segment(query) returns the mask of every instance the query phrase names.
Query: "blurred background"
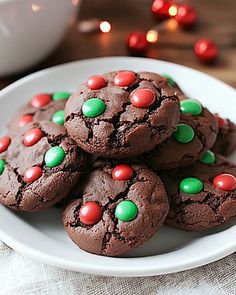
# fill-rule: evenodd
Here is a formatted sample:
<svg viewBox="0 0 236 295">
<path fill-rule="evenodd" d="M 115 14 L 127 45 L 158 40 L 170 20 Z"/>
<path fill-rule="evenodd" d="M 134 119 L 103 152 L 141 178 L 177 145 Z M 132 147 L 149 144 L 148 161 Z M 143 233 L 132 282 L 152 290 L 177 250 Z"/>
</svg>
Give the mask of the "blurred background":
<svg viewBox="0 0 236 295">
<path fill-rule="evenodd" d="M 63 18 L 59 10 L 63 8 L 65 14 L 66 7 L 62 7 L 67 1 L 76 9 L 76 15 L 72 22 L 72 14 L 68 15 L 68 29 L 59 40 L 55 41 L 59 45 L 44 57 L 39 58 L 43 61 L 31 62 L 35 65 L 28 65 L 26 69 L 18 70 L 15 74 L 14 69 L 9 73 L 1 73 L 1 64 L 4 60 L 0 58 L 0 89 L 27 74 L 47 67 L 63 63 L 87 58 L 107 56 L 135 55 L 164 60 L 188 66 L 208 73 L 236 87 L 236 0 L 202 0 L 192 1 L 142 0 L 121 0 L 117 1 L 105 0 L 59 0 L 54 3 L 47 12 L 46 1 L 14 0 L 9 2 L 29 2 L 32 21 L 38 18 L 37 28 L 44 28 L 43 34 L 49 36 L 47 41 L 41 41 L 39 33 L 34 34 L 35 39 L 28 34 L 28 39 L 31 43 L 39 41 L 40 45 L 44 46 L 44 42 L 50 42 L 55 35 L 54 31 L 60 26 Z M 7 11 L 0 15 L 0 34 L 1 38 L 0 51 L 10 54 L 11 47 L 3 48 L 8 41 L 6 34 L 10 22 L 17 22 L 11 9 L 15 9 L 13 3 L 11 8 L 7 8 L 11 13 L 11 20 L 7 19 Z M 15 56 L 25 50 L 14 46 Z M 47 29 L 53 21 L 55 23 L 53 28 Z M 32 48 L 31 54 L 37 54 Z M 45 12 L 46 22 L 42 17 Z M 17 42 L 21 43 L 22 37 Z M 2 4 L 0 0 L 0 10 Z M 8 66 L 6 61 L 4 66 Z"/>
</svg>

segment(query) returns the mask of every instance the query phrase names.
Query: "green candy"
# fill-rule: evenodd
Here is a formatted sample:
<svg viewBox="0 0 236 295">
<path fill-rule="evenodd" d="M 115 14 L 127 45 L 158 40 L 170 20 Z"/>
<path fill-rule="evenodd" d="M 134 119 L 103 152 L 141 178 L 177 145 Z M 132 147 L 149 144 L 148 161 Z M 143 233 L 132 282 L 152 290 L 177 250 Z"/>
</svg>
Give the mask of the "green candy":
<svg viewBox="0 0 236 295">
<path fill-rule="evenodd" d="M 181 181 L 180 184 L 180 190 L 186 193 L 192 194 L 196 194 L 202 191 L 203 189 L 203 183 L 197 178 L 193 178 L 189 177 L 191 178 L 186 178 Z"/>
<path fill-rule="evenodd" d="M 168 78 L 168 86 L 171 87 L 175 86 L 176 84 L 176 83 L 173 79 L 172 77 L 167 74 L 162 74 L 162 77 L 166 78 L 167 80 Z"/>
<path fill-rule="evenodd" d="M 201 156 L 200 161 L 201 162 L 205 164 L 211 164 L 215 163 L 216 159 L 216 157 L 214 153 L 212 151 L 208 150 L 206 153 Z"/>
<path fill-rule="evenodd" d="M 61 100 L 65 100 L 69 98 L 71 94 L 69 92 L 63 91 L 65 92 L 55 92 L 52 97 L 53 100 L 56 101 Z"/>
<path fill-rule="evenodd" d="M 178 124 L 177 127 L 176 131 L 173 134 L 174 137 L 178 142 L 183 143 L 187 143 L 191 142 L 194 138 L 195 134 L 193 128 L 191 126 L 187 124 L 181 123 L 182 124 Z"/>
<path fill-rule="evenodd" d="M 188 113 L 193 115 L 194 116 L 200 115 L 202 112 L 202 108 L 203 110 L 201 103 L 196 100 L 192 99 L 185 99 L 187 100 L 182 100 L 180 103 L 180 109 L 182 113 Z"/>
<path fill-rule="evenodd" d="M 126 222 L 131 221 L 136 218 L 136 217 L 138 213 L 138 209 L 136 205 L 136 204 L 131 201 L 127 200 L 123 201 L 122 201 L 116 206 L 115 213 L 115 217 L 120 220 Z"/>
<path fill-rule="evenodd" d="M 100 115 L 105 111 L 106 107 L 105 103 L 100 99 L 98 98 L 91 98 L 84 102 L 84 103 L 82 107 L 82 111 L 85 116 L 91 118 L 92 118 L 96 117 Z"/>
<path fill-rule="evenodd" d="M 65 157 L 65 152 L 62 147 L 57 146 L 50 148 L 45 154 L 45 155 L 44 159 L 47 166 L 51 168 L 55 167 L 61 164 L 63 161 Z"/>
<path fill-rule="evenodd" d="M 1 176 L 4 171 L 6 162 L 4 160 L 0 159 L 0 174 Z"/>
<path fill-rule="evenodd" d="M 64 110 L 60 110 L 56 112 L 55 112 L 52 117 L 52 122 L 54 122 L 56 124 L 60 125 L 64 125 Z"/>
</svg>

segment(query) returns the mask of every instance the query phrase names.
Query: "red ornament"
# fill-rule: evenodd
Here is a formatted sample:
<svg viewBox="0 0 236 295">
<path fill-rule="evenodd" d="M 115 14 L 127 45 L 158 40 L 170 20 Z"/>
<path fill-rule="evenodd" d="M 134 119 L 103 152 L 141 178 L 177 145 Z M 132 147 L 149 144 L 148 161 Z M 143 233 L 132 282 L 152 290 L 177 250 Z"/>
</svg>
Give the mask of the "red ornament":
<svg viewBox="0 0 236 295">
<path fill-rule="evenodd" d="M 146 51 L 148 44 L 148 42 L 146 38 L 146 33 L 140 31 L 136 31 L 131 33 L 130 33 L 127 39 L 127 46 L 130 52 L 134 54 L 142 54 Z"/>
<path fill-rule="evenodd" d="M 31 146 L 37 143 L 43 136 L 43 134 L 41 130 L 37 128 L 34 128 L 29 130 L 24 134 L 23 139 L 23 144 L 28 147 L 29 146 Z"/>
<path fill-rule="evenodd" d="M 232 191 L 232 190 L 236 189 L 236 177 L 230 174 L 220 174 L 214 178 L 213 183 L 218 189 L 226 191 Z"/>
<path fill-rule="evenodd" d="M 80 209 L 79 216 L 82 223 L 83 223 L 86 225 L 93 225 L 99 222 L 99 221 L 102 217 L 102 210 L 99 204 L 95 202 L 86 202 Z"/>
<path fill-rule="evenodd" d="M 29 168 L 25 171 L 24 176 L 24 181 L 28 183 L 33 182 L 40 178 L 42 175 L 42 168 L 37 166 L 35 166 L 30 168 Z"/>
<path fill-rule="evenodd" d="M 199 60 L 204 63 L 210 63 L 214 62 L 218 55 L 218 49 L 216 45 L 212 40 L 206 39 L 200 39 L 195 43 L 194 48 L 195 53 Z"/>
<path fill-rule="evenodd" d="M 134 72 L 128 71 L 121 71 L 117 73 L 114 78 L 114 84 L 117 86 L 122 87 L 126 87 L 131 85 L 135 82 L 136 78 L 136 76 Z"/>
<path fill-rule="evenodd" d="M 89 89 L 93 90 L 97 90 L 102 88 L 106 86 L 107 84 L 107 82 L 105 78 L 101 75 L 93 75 L 95 76 L 91 76 L 88 80 L 88 84 L 87 82 Z"/>
<path fill-rule="evenodd" d="M 37 94 L 39 95 L 35 95 L 31 100 L 31 105 L 36 108 L 39 108 L 44 106 L 48 104 L 52 101 L 51 96 L 52 95 L 46 94 Z"/>
<path fill-rule="evenodd" d="M 133 175 L 133 171 L 132 167 L 126 164 L 119 164 L 113 169 L 112 174 L 112 178 L 115 180 L 119 181 L 123 181 L 131 179 Z"/>
<path fill-rule="evenodd" d="M 131 93 L 130 98 L 131 104 L 138 108 L 147 108 L 153 104 L 155 100 L 155 94 L 152 90 L 143 88 L 144 89 L 140 88 L 140 89 L 135 90 Z"/>
<path fill-rule="evenodd" d="M 193 26 L 196 23 L 197 19 L 197 14 L 194 8 L 188 5 L 179 5 L 177 9 L 177 13 L 175 17 L 175 18 L 178 22 L 178 23 L 184 27 L 189 28 Z"/>
<path fill-rule="evenodd" d="M 0 138 L 0 153 L 5 152 L 8 148 L 11 142 L 11 138 L 7 136 L 3 136 L 5 137 Z"/>
<path fill-rule="evenodd" d="M 151 9 L 153 14 L 157 19 L 158 20 L 162 20 L 167 18 L 170 17 L 169 13 L 169 9 L 171 6 L 171 5 L 170 1 L 164 0 L 155 0 L 152 5 L 152 9 Z"/>
<path fill-rule="evenodd" d="M 225 126 L 228 125 L 228 121 L 227 120 L 223 118 L 218 115 L 215 115 L 215 117 L 217 121 L 219 127 Z"/>
<path fill-rule="evenodd" d="M 25 115 L 23 116 L 22 116 L 18 124 L 18 127 L 22 128 L 23 127 L 33 121 L 33 116 L 31 115 Z"/>
</svg>

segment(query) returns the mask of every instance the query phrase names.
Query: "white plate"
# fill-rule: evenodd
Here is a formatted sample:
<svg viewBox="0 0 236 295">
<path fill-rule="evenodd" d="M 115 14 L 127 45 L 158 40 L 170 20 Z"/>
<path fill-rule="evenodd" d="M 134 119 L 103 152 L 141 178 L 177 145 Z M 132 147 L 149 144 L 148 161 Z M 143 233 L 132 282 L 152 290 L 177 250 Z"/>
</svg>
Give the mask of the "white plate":
<svg viewBox="0 0 236 295">
<path fill-rule="evenodd" d="M 153 275 L 171 273 L 192 268 L 206 264 L 222 258 L 236 250 L 236 221 L 232 222 L 223 227 L 203 233 L 190 233 L 164 226 L 153 238 L 144 245 L 122 258 L 112 258 L 93 255 L 82 251 L 70 241 L 63 229 L 60 210 L 54 208 L 40 213 L 15 213 L 0 205 L 0 239 L 16 250 L 37 260 L 66 269 L 110 276 L 149 276 Z M 41 92 L 51 92 L 61 90 L 74 91 L 79 84 L 87 79 L 90 75 L 120 69 L 131 69 L 135 71 L 145 70 L 161 73 L 169 73 L 180 85 L 189 96 L 198 99 L 213 111 L 234 120 L 236 112 L 236 91 L 227 85 L 205 74 L 176 64 L 148 59 L 125 57 L 112 57 L 87 60 L 67 64 L 44 70 L 24 78 L 6 88 L 0 92 L 0 101 L 1 117 L 0 128 L 3 129 L 10 116 L 17 107 L 29 100 L 32 95 Z"/>
</svg>

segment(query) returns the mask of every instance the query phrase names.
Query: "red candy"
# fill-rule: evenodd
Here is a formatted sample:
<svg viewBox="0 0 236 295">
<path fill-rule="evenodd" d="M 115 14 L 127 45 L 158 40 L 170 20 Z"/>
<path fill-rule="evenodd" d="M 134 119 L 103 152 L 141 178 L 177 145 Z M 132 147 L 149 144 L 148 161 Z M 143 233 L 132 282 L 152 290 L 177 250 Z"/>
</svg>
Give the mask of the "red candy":
<svg viewBox="0 0 236 295">
<path fill-rule="evenodd" d="M 43 134 L 41 130 L 37 128 L 34 128 L 29 130 L 24 134 L 23 139 L 23 144 L 28 147 L 29 146 L 31 146 L 37 143 L 43 136 Z"/>
<path fill-rule="evenodd" d="M 209 63 L 214 62 L 217 57 L 218 53 L 218 49 L 215 43 L 212 41 L 208 39 L 200 39 L 195 43 L 194 48 L 195 53 L 199 60 L 204 63 Z"/>
<path fill-rule="evenodd" d="M 131 103 L 136 107 L 139 108 L 147 108 L 153 104 L 155 100 L 155 94 L 152 90 L 148 89 L 141 88 L 136 90 L 135 90 L 131 93 L 130 98 Z"/>
<path fill-rule="evenodd" d="M 136 31 L 129 34 L 127 40 L 127 46 L 130 52 L 136 55 L 142 54 L 146 51 L 148 44 L 148 42 L 146 38 L 146 32 Z"/>
<path fill-rule="evenodd" d="M 226 191 L 232 191 L 232 190 L 236 189 L 236 177 L 230 174 L 220 174 L 214 178 L 213 183 L 218 189 Z"/>
<path fill-rule="evenodd" d="M 42 168 L 37 166 L 35 166 L 30 168 L 29 168 L 25 171 L 24 176 L 25 183 L 26 182 L 33 182 L 40 178 L 42 175 Z"/>
<path fill-rule="evenodd" d="M 11 141 L 10 137 L 6 136 L 5 136 L 1 138 L 0 139 L 0 153 L 5 152 L 8 148 L 11 142 Z"/>
<path fill-rule="evenodd" d="M 218 125 L 219 127 L 226 126 L 228 123 L 229 122 L 225 119 L 217 115 L 215 115 L 215 116 L 217 120 Z"/>
<path fill-rule="evenodd" d="M 114 84 L 120 87 L 126 87 L 131 85 L 135 82 L 136 78 L 136 76 L 133 72 L 129 71 L 121 71 L 116 74 L 114 78 Z"/>
<path fill-rule="evenodd" d="M 95 75 L 90 77 L 87 83 L 89 88 L 92 90 L 95 90 L 100 89 L 106 86 L 107 84 L 107 82 L 103 76 L 99 75 Z"/>
<path fill-rule="evenodd" d="M 169 17 L 169 9 L 171 5 L 171 3 L 169 1 L 165 0 L 155 0 L 152 5 L 152 13 L 155 15 L 158 20 L 162 20 Z"/>
<path fill-rule="evenodd" d="M 95 202 L 86 202 L 80 209 L 79 216 L 82 223 L 83 223 L 86 225 L 93 225 L 99 222 L 99 221 L 102 217 L 102 210 L 99 204 Z"/>
<path fill-rule="evenodd" d="M 184 27 L 190 27 L 194 25 L 196 23 L 197 19 L 197 14 L 194 8 L 188 5 L 179 5 L 177 10 L 177 14 L 176 14 L 175 18 L 178 22 L 178 23 Z"/>
<path fill-rule="evenodd" d="M 128 165 L 124 164 L 120 164 L 115 167 L 112 172 L 112 177 L 114 180 L 121 181 L 128 180 L 132 178 L 134 170 L 133 172 L 133 168 Z"/>
<path fill-rule="evenodd" d="M 52 101 L 51 96 L 52 95 L 46 94 L 37 94 L 39 95 L 35 95 L 31 100 L 31 105 L 36 108 L 39 108 L 44 106 L 48 104 Z"/>
<path fill-rule="evenodd" d="M 26 115 L 22 116 L 18 124 L 19 127 L 21 128 L 33 121 L 33 116 L 31 115 Z"/>
</svg>

